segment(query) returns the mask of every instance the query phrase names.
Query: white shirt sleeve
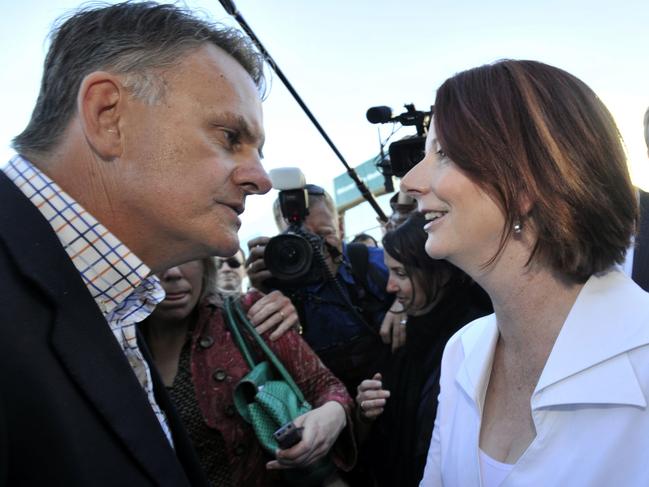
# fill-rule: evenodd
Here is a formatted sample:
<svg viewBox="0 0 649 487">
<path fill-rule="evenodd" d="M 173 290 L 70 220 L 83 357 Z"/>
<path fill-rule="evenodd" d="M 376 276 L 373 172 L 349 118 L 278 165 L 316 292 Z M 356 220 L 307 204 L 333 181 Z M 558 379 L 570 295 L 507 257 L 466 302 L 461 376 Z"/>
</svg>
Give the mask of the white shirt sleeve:
<svg viewBox="0 0 649 487">
<path fill-rule="evenodd" d="M 420 483 L 420 487 L 442 487 L 441 466 L 441 447 L 439 431 L 439 426 L 436 419 L 427 456 L 427 459 L 424 474 Z"/>
</svg>

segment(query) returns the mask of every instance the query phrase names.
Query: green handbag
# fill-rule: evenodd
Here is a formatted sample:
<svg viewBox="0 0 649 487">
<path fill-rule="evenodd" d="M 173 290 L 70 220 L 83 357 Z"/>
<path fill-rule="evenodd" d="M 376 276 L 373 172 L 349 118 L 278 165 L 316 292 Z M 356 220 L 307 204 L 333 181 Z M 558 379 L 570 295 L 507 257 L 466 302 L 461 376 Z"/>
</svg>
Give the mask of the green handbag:
<svg viewBox="0 0 649 487">
<path fill-rule="evenodd" d="M 251 371 L 239 381 L 234 392 L 234 404 L 241 417 L 252 426 L 261 445 L 273 458 L 279 446 L 272 433 L 282 426 L 312 409 L 299 388 L 283 365 L 249 321 L 235 298 L 229 297 L 224 302 L 226 320 L 234 339 Z M 292 469 L 282 471 L 287 481 L 292 484 L 301 486 L 318 485 L 327 477 L 335 471 L 335 467 L 330 458 L 326 457 L 305 469 Z M 247 337 L 252 337 L 267 359 L 257 364 L 243 334 L 242 328 Z"/>
</svg>

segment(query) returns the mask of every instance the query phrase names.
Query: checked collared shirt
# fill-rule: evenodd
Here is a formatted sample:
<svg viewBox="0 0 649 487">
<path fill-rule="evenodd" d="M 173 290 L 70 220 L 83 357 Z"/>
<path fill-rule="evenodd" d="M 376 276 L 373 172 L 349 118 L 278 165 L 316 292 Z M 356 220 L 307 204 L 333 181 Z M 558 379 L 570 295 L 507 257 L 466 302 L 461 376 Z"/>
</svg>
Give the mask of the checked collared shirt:
<svg viewBox="0 0 649 487">
<path fill-rule="evenodd" d="M 88 212 L 46 175 L 23 157 L 16 155 L 2 170 L 39 210 L 52 227 L 102 313 L 146 394 L 150 404 L 169 442 L 173 447 L 173 441 L 166 417 L 155 400 L 150 370 L 147 363 L 138 347 L 136 337 L 136 323 L 144 320 L 164 298 L 165 294 L 157 277 L 151 274 L 148 267 Z"/>
</svg>

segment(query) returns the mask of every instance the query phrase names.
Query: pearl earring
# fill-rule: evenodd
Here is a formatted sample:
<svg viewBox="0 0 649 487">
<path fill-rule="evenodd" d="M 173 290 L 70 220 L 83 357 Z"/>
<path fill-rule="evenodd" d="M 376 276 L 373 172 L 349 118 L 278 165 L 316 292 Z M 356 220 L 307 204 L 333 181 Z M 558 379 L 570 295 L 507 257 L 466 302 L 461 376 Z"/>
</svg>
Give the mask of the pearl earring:
<svg viewBox="0 0 649 487">
<path fill-rule="evenodd" d="M 520 221 L 518 220 L 514 222 L 513 227 L 513 232 L 516 234 L 520 234 L 522 231 L 522 226 Z"/>
</svg>

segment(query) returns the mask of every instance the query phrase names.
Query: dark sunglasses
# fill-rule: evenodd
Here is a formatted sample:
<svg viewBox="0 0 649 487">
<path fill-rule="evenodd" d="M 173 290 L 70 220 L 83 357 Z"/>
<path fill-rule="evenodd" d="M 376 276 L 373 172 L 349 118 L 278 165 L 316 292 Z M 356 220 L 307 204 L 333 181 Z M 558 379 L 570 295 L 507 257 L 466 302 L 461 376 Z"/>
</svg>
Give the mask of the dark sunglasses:
<svg viewBox="0 0 649 487">
<path fill-rule="evenodd" d="M 231 258 L 223 259 L 217 259 L 217 269 L 219 269 L 222 267 L 223 263 L 227 263 L 230 268 L 234 269 L 238 268 L 243 264 L 234 257 L 229 257 Z"/>
</svg>

